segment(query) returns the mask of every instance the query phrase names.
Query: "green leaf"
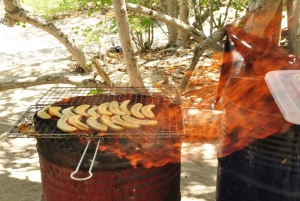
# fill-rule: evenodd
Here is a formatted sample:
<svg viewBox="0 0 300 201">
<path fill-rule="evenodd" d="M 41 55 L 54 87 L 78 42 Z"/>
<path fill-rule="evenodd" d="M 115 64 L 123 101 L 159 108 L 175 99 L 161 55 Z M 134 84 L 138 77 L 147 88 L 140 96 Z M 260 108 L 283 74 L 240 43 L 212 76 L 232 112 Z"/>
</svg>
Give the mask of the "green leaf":
<svg viewBox="0 0 300 201">
<path fill-rule="evenodd" d="M 91 89 L 87 95 L 87 96 L 91 96 L 103 93 L 105 91 L 101 89 L 98 89 L 94 88 L 96 89 Z"/>
</svg>

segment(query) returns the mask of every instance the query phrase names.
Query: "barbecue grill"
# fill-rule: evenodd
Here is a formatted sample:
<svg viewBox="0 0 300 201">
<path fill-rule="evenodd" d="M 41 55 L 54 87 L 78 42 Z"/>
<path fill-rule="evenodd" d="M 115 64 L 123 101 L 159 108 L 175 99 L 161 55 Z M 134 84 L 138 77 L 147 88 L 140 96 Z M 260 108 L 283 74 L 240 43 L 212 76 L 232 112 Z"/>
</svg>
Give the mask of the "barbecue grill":
<svg viewBox="0 0 300 201">
<path fill-rule="evenodd" d="M 160 89 L 156 88 L 145 89 L 139 88 L 96 88 L 59 87 L 55 88 L 51 88 L 36 104 L 29 107 L 8 132 L 7 136 L 11 138 L 26 138 L 30 137 L 39 138 L 71 138 L 75 137 L 88 138 L 122 138 L 126 137 L 161 138 L 180 138 L 184 136 L 184 125 L 182 119 L 182 111 L 179 105 L 181 102 L 179 90 L 173 87 Z M 141 129 L 130 130 L 128 129 L 121 132 L 117 132 L 109 130 L 101 135 L 97 134 L 97 132 L 85 132 L 69 133 L 63 132 L 56 127 L 56 122 L 52 120 L 45 120 L 39 119 L 36 115 L 37 111 L 49 105 L 61 106 L 63 108 L 85 104 L 94 105 L 99 105 L 102 103 L 115 100 L 120 102 L 126 99 L 131 99 L 131 106 L 136 103 L 149 104 L 155 104 L 154 112 L 158 114 L 156 118 L 160 122 L 157 126 L 149 128 L 142 127 Z M 20 125 L 29 128 L 24 131 L 20 130 Z"/>
<path fill-rule="evenodd" d="M 29 107 L 8 132 L 7 136 L 11 138 L 59 138 L 63 139 L 70 138 L 84 138 L 88 140 L 84 151 L 76 169 L 71 175 L 71 178 L 75 180 L 85 180 L 92 177 L 92 168 L 100 143 L 107 138 L 143 138 L 168 139 L 172 138 L 179 139 L 184 137 L 185 129 L 181 107 L 179 106 L 181 102 L 179 90 L 173 87 L 165 88 L 132 88 L 128 87 L 104 88 L 88 88 L 66 87 L 56 87 L 50 89 L 36 104 Z M 128 99 L 131 101 L 129 107 L 136 103 L 149 104 L 155 104 L 153 111 L 156 115 L 155 119 L 159 122 L 156 126 L 148 127 L 143 127 L 136 129 L 126 129 L 119 131 L 108 130 L 107 132 L 100 132 L 91 130 L 87 131 L 80 131 L 73 133 L 66 133 L 57 128 L 56 121 L 52 119 L 48 120 L 41 119 L 37 117 L 37 112 L 48 105 L 57 106 L 64 108 L 72 106 L 78 106 L 83 104 L 98 105 L 105 102 L 109 102 L 114 100 L 120 102 Z M 88 176 L 84 178 L 76 178 L 74 175 L 78 172 L 85 154 L 92 140 L 98 140 L 93 159 L 91 163 Z"/>
</svg>

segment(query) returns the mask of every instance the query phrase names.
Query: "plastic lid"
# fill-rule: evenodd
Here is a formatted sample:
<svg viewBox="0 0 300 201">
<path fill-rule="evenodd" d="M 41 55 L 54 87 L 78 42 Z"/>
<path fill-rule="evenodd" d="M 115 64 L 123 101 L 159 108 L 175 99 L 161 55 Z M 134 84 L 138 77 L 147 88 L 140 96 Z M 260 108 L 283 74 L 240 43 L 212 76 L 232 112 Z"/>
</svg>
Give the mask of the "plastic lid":
<svg viewBox="0 0 300 201">
<path fill-rule="evenodd" d="M 281 112 L 286 120 L 287 121 L 296 124 L 300 124 L 300 70 L 281 70 L 277 71 L 273 71 L 266 73 L 265 80 L 272 95 Z"/>
</svg>

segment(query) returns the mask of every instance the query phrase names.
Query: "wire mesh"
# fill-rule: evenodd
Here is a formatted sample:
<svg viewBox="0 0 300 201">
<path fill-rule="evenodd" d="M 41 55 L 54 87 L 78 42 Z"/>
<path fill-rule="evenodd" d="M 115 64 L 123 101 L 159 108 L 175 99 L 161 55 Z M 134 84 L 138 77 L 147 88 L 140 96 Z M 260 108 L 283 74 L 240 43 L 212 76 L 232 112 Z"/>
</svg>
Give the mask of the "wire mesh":
<svg viewBox="0 0 300 201">
<path fill-rule="evenodd" d="M 29 107 L 25 113 L 24 113 L 7 133 L 7 137 L 18 138 L 32 137 L 39 138 L 69 138 L 73 137 L 92 138 L 176 138 L 184 137 L 184 125 L 182 117 L 182 110 L 180 106 L 180 93 L 175 87 L 165 88 L 134 88 L 126 87 L 104 88 L 91 88 L 69 87 L 56 87 L 51 89 L 33 106 Z M 155 119 L 159 123 L 155 126 L 143 126 L 137 129 L 130 129 L 126 128 L 119 132 L 111 130 L 104 132 L 99 132 L 94 130 L 84 131 L 77 131 L 73 133 L 66 133 L 57 128 L 56 124 L 58 119 L 53 118 L 49 120 L 39 119 L 36 112 L 48 105 L 53 105 L 62 107 L 62 109 L 72 106 L 78 106 L 84 104 L 88 104 L 91 106 L 96 106 L 102 103 L 115 100 L 121 103 L 122 101 L 130 99 L 129 109 L 136 103 L 141 103 L 144 105 L 151 104 L 155 104 L 155 108 L 153 110 L 156 115 Z M 86 118 L 81 121 L 85 123 Z"/>
</svg>

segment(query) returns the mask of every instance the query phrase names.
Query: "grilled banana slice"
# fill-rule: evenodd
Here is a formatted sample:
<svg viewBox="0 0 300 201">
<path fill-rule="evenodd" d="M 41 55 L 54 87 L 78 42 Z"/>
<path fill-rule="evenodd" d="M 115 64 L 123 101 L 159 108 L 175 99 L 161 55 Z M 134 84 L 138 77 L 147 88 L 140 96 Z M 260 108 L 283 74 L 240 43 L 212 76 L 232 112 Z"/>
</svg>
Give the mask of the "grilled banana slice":
<svg viewBox="0 0 300 201">
<path fill-rule="evenodd" d="M 140 119 L 144 119 L 145 117 L 144 115 L 140 113 L 140 109 L 144 106 L 140 103 L 137 103 L 133 105 L 131 109 L 131 114 L 135 117 Z"/>
<path fill-rule="evenodd" d="M 110 129 L 118 131 L 121 130 L 125 129 L 124 128 L 113 123 L 110 119 L 108 115 L 102 115 L 100 118 L 102 123 L 110 128 Z"/>
<path fill-rule="evenodd" d="M 143 126 L 153 126 L 157 125 L 158 122 L 155 120 L 149 120 L 143 119 L 143 120 L 128 116 L 129 115 L 122 115 L 121 118 L 126 121 L 129 122 L 135 123 L 140 125 Z"/>
<path fill-rule="evenodd" d="M 69 116 L 68 121 L 68 123 L 77 128 L 80 130 L 89 130 L 89 127 L 85 124 L 80 121 L 82 117 L 81 115 L 77 115 L 73 116 Z"/>
<path fill-rule="evenodd" d="M 155 107 L 155 106 L 154 104 L 150 104 L 150 105 L 143 106 L 141 109 L 141 113 L 146 117 L 150 119 L 152 119 L 156 116 L 155 115 L 152 111 L 151 109 Z"/>
<path fill-rule="evenodd" d="M 120 111 L 121 111 L 125 113 L 130 116 L 131 114 L 131 113 L 128 108 L 128 106 L 130 102 L 130 100 L 126 100 L 122 102 L 119 107 Z"/>
<path fill-rule="evenodd" d="M 87 125 L 91 128 L 98 131 L 107 131 L 108 129 L 109 128 L 105 125 L 102 124 L 97 120 L 101 117 L 99 116 L 91 116 L 93 117 L 89 117 L 86 121 Z"/>
<path fill-rule="evenodd" d="M 60 112 L 62 109 L 62 107 L 56 106 L 51 106 L 48 111 L 51 116 L 55 116 L 60 118 L 64 116 L 66 116 L 61 113 Z"/>
<path fill-rule="evenodd" d="M 91 116 L 98 116 L 99 118 L 100 114 L 96 111 L 98 110 L 98 106 L 95 106 L 91 107 L 91 108 L 87 110 L 87 113 Z"/>
<path fill-rule="evenodd" d="M 139 124 L 126 121 L 125 121 L 122 119 L 121 119 L 120 115 L 115 115 L 111 117 L 111 120 L 113 123 L 126 128 L 131 128 L 136 129 L 140 127 L 140 125 Z"/>
<path fill-rule="evenodd" d="M 73 106 L 66 108 L 62 110 L 62 114 L 68 116 L 72 116 L 77 115 L 72 111 L 74 110 L 74 106 Z"/>
<path fill-rule="evenodd" d="M 47 113 L 49 108 L 52 106 L 50 105 L 47 106 L 41 109 L 37 112 L 37 116 L 42 119 L 51 119 L 51 115 Z"/>
<path fill-rule="evenodd" d="M 81 115 L 85 117 L 89 117 L 90 115 L 86 112 L 89 107 L 90 109 L 90 105 L 86 104 L 82 105 L 81 105 L 75 108 L 75 110 L 74 110 L 77 115 Z"/>
<path fill-rule="evenodd" d="M 119 110 L 119 105 L 117 101 L 112 101 L 108 107 L 110 112 L 111 112 L 116 115 L 125 115 L 126 113 Z"/>
<path fill-rule="evenodd" d="M 60 118 L 57 122 L 57 127 L 61 130 L 65 132 L 74 132 L 78 129 L 75 127 L 71 126 L 67 124 L 67 119 L 68 121 L 69 116 L 64 116 Z"/>
<path fill-rule="evenodd" d="M 98 108 L 98 113 L 102 115 L 106 115 L 110 116 L 114 114 L 110 112 L 107 110 L 107 109 L 110 104 L 110 102 L 106 102 L 101 104 L 100 104 Z"/>
</svg>

